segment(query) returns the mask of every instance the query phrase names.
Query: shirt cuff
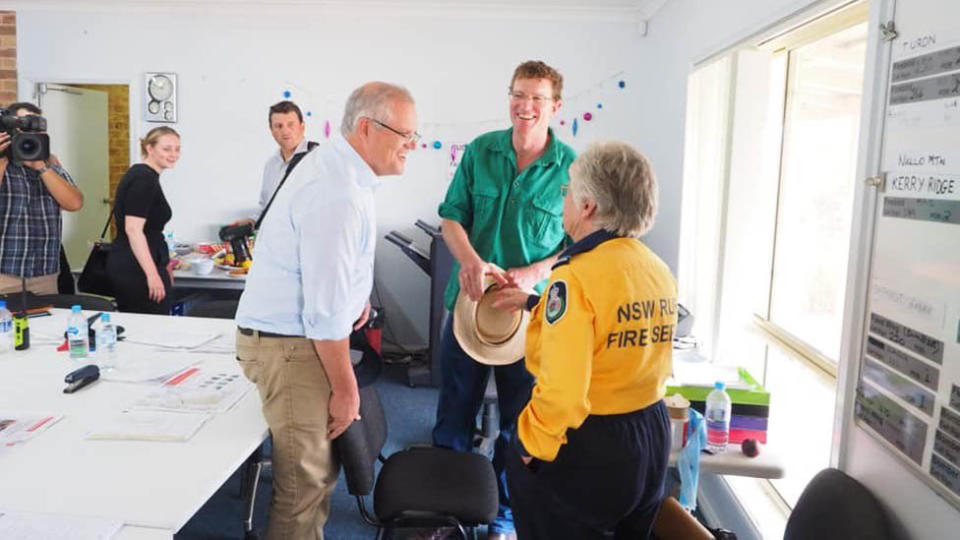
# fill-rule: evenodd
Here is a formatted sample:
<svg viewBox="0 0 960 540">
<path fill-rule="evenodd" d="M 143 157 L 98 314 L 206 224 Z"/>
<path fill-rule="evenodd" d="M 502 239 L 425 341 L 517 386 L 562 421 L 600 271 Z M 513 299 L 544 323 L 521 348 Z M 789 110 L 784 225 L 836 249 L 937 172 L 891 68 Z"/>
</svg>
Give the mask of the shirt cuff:
<svg viewBox="0 0 960 540">
<path fill-rule="evenodd" d="M 352 331 L 353 320 L 347 315 L 341 315 L 343 316 L 318 318 L 318 320 L 312 320 L 307 317 L 303 317 L 302 321 L 306 338 L 314 340 L 325 340 L 334 341 L 349 338 Z"/>
<path fill-rule="evenodd" d="M 527 299 L 525 308 L 527 311 L 531 311 L 539 304 L 541 297 L 540 295 L 530 294 Z"/>
<path fill-rule="evenodd" d="M 441 204 L 438 213 L 441 218 L 455 221 L 466 226 L 467 221 L 466 213 L 462 211 L 458 208 L 452 205 L 446 204 Z"/>
</svg>

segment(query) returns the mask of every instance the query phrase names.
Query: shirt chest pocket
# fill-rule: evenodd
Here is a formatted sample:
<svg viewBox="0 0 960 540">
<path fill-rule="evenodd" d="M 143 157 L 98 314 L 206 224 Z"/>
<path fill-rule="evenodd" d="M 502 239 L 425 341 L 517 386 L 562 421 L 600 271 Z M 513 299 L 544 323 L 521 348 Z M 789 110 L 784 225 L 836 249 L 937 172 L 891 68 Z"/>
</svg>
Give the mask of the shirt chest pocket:
<svg viewBox="0 0 960 540">
<path fill-rule="evenodd" d="M 489 224 L 494 218 L 497 209 L 500 193 L 496 187 L 485 185 L 475 185 L 473 191 L 473 227 L 483 227 Z"/>
<path fill-rule="evenodd" d="M 538 246 L 545 248 L 554 248 L 560 245 L 564 236 L 562 217 L 562 198 L 540 195 L 530 200 L 524 209 L 523 223 L 525 236 L 533 241 Z"/>
</svg>

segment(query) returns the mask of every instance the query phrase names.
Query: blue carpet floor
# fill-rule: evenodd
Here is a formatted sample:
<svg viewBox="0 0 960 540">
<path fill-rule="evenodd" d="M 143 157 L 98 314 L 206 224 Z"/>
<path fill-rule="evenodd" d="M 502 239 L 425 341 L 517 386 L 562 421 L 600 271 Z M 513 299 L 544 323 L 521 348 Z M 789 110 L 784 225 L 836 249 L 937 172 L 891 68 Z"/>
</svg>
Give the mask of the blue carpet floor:
<svg viewBox="0 0 960 540">
<path fill-rule="evenodd" d="M 429 444 L 435 417 L 437 390 L 433 388 L 410 388 L 406 383 L 406 373 L 402 366 L 388 365 L 380 379 L 376 382 L 387 418 L 388 426 L 388 440 L 383 452 L 385 456 L 414 444 Z M 178 540 L 195 540 L 234 539 L 243 538 L 243 504 L 240 494 L 240 471 L 236 471 L 230 478 L 174 537 Z M 331 515 L 325 527 L 325 536 L 331 540 L 370 539 L 375 537 L 375 529 L 361 520 L 355 498 L 348 494 L 342 474 L 332 501 Z M 270 495 L 271 476 L 268 468 L 261 476 L 254 521 L 255 529 L 264 533 L 267 524 Z M 373 504 L 368 498 L 367 506 L 370 510 Z"/>
</svg>

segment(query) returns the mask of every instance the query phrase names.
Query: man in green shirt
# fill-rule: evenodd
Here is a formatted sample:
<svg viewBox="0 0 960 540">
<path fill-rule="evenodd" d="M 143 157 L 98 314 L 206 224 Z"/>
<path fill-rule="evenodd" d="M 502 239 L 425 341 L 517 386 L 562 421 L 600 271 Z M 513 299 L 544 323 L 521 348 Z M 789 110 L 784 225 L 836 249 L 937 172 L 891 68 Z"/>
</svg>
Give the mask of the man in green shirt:
<svg viewBox="0 0 960 540">
<path fill-rule="evenodd" d="M 563 189 L 568 183 L 568 168 L 576 156 L 572 149 L 558 140 L 548 124 L 561 106 L 562 77 L 555 69 L 540 61 L 528 61 L 515 68 L 509 92 L 510 129 L 486 133 L 469 143 L 439 211 L 444 239 L 457 261 L 445 294 L 445 306 L 452 312 L 460 290 L 474 300 L 481 298 L 483 276 L 492 275 L 498 282 L 540 292 L 565 239 L 562 224 Z M 471 451 L 476 416 L 482 403 L 491 367 L 476 361 L 463 351 L 453 334 L 452 315 L 447 318 L 442 338 L 442 377 L 436 424 L 432 434 L 435 445 L 462 451 Z M 504 454 L 513 436 L 517 415 L 527 401 L 533 381 L 522 360 L 514 364 L 493 368 L 497 389 L 501 432 L 495 444 L 493 462 L 498 479 L 500 511 L 489 529 L 490 538 L 515 538 L 504 470 Z"/>
</svg>

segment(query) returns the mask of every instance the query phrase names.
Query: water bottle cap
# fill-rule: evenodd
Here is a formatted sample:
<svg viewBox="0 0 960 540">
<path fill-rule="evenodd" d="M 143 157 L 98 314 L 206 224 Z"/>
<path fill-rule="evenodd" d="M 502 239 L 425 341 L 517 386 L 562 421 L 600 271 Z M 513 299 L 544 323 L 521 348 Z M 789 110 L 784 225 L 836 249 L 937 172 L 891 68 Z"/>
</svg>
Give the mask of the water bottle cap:
<svg viewBox="0 0 960 540">
<path fill-rule="evenodd" d="M 717 390 L 725 390 L 725 382 L 721 381 L 716 381 L 713 387 Z"/>
<path fill-rule="evenodd" d="M 103 313 L 101 316 L 101 321 L 104 322 L 110 322 L 111 319 L 109 314 L 107 313 Z"/>
<path fill-rule="evenodd" d="M 74 313 L 80 313 L 81 311 L 81 306 L 79 305 L 73 305 L 71 308 L 71 312 Z"/>
</svg>

